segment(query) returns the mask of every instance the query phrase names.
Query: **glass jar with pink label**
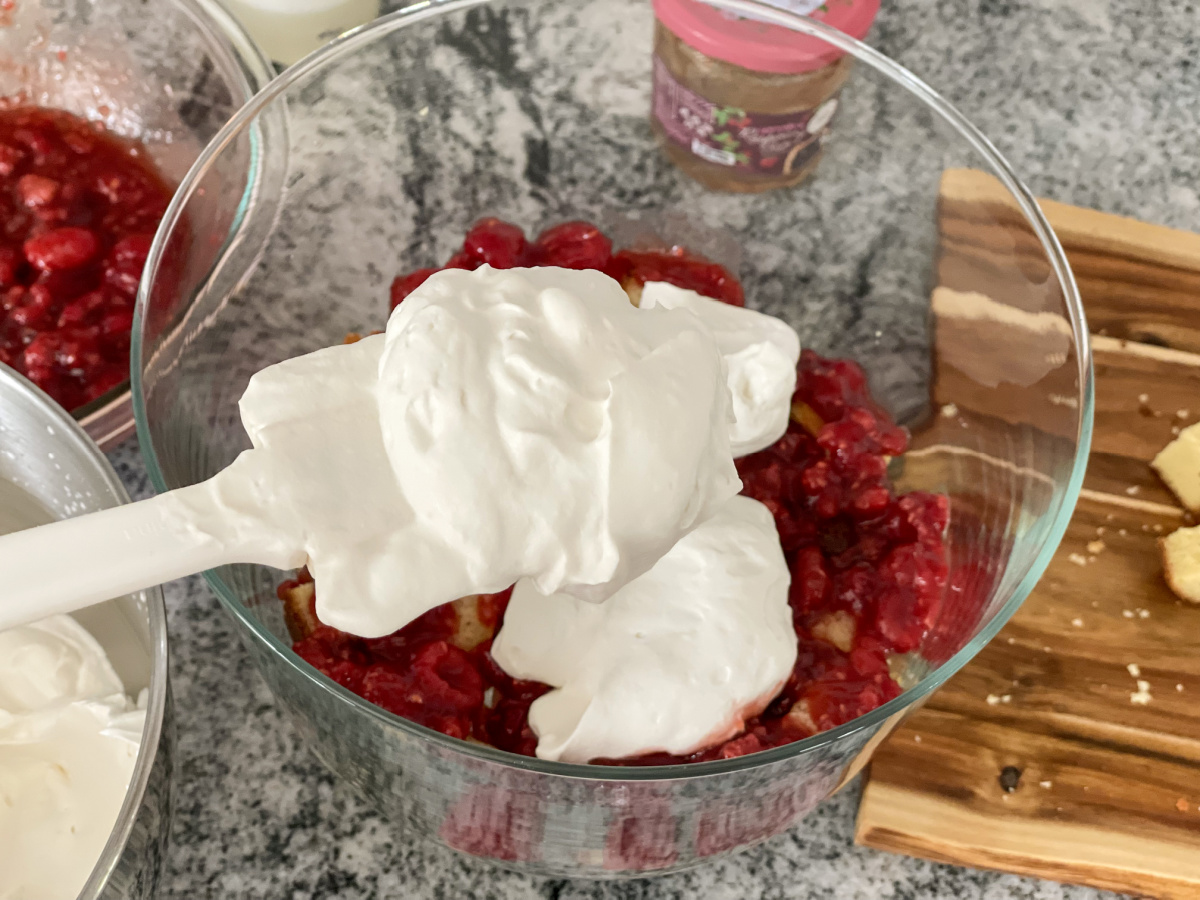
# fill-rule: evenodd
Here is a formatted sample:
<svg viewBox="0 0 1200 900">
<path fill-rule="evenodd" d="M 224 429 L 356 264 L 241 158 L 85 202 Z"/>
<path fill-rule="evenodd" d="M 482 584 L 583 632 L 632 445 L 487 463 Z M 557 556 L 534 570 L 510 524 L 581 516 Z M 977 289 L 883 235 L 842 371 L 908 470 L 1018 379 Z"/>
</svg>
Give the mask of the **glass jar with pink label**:
<svg viewBox="0 0 1200 900">
<path fill-rule="evenodd" d="M 850 71 L 851 59 L 826 42 L 763 21 L 738 15 L 697 0 L 654 0 L 656 23 L 653 66 L 652 126 L 668 157 L 685 172 L 711 189 L 754 192 L 795 185 L 809 176 L 816 167 L 838 106 L 838 94 Z M 880 0 L 764 0 L 770 5 L 817 19 L 858 39 L 864 36 L 878 12 Z"/>
</svg>

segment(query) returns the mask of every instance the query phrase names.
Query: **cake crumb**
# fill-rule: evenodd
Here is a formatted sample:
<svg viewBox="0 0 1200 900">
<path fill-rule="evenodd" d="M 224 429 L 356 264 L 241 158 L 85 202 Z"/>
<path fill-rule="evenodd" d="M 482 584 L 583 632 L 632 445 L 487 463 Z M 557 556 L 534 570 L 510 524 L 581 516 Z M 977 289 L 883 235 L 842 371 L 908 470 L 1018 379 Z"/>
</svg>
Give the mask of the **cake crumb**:
<svg viewBox="0 0 1200 900">
<path fill-rule="evenodd" d="M 959 414 L 959 410 L 955 403 L 947 403 L 941 407 L 941 416 L 948 418 L 954 418 Z"/>
<path fill-rule="evenodd" d="M 1103 535 L 1106 531 L 1106 528 L 1103 526 L 1098 526 L 1096 529 L 1096 533 L 1098 537 Z"/>
<path fill-rule="evenodd" d="M 1009 645 L 1011 645 L 1015 644 L 1015 638 L 1010 636 L 1006 640 Z"/>
<path fill-rule="evenodd" d="M 1176 691 L 1179 692 L 1183 692 L 1184 688 L 1184 687 L 1182 683 L 1177 683 L 1175 686 Z"/>
<path fill-rule="evenodd" d="M 1076 617 L 1071 622 L 1072 626 L 1079 628 L 1083 627 L 1084 625 L 1082 618 Z"/>
<path fill-rule="evenodd" d="M 999 699 L 1000 703 L 1007 704 L 1011 702 L 1012 698 L 1011 694 L 1005 694 L 1001 695 Z"/>
<path fill-rule="evenodd" d="M 1044 780 L 1039 782 L 1040 786 L 1045 789 L 1050 789 L 1052 786 L 1052 781 L 1048 780 Z"/>
<path fill-rule="evenodd" d="M 1127 670 L 1132 677 L 1136 678 L 1140 677 L 1141 673 L 1139 665 L 1135 663 L 1131 663 L 1126 666 Z"/>
<path fill-rule="evenodd" d="M 1187 812 L 1189 808 L 1187 801 L 1183 798 L 1179 798 L 1176 802 L 1176 809 L 1181 812 Z"/>
<path fill-rule="evenodd" d="M 1181 432 L 1181 428 L 1178 426 L 1172 426 L 1171 431 L 1172 436 L 1178 436 Z"/>
<path fill-rule="evenodd" d="M 1133 485 L 1126 488 L 1125 491 L 1127 495 L 1133 496 L 1139 493 L 1140 487 L 1136 485 Z"/>
<path fill-rule="evenodd" d="M 1082 567 L 1087 565 L 1088 561 L 1084 555 L 1077 553 L 1072 553 L 1067 557 L 1070 562 Z"/>
<path fill-rule="evenodd" d="M 1134 611 L 1126 609 L 1122 611 L 1122 615 L 1126 618 L 1130 619 L 1134 618 Z"/>
<path fill-rule="evenodd" d="M 1144 680 L 1137 680 L 1138 691 L 1130 694 L 1130 702 L 1137 705 L 1147 705 L 1151 702 L 1150 683 Z"/>
<path fill-rule="evenodd" d="M 1138 396 L 1139 403 L 1144 405 L 1148 403 L 1149 399 L 1149 394 L 1143 393 Z"/>
<path fill-rule="evenodd" d="M 991 706 L 997 705 L 1001 702 L 1001 698 L 997 695 L 993 694 L 988 694 L 986 698 L 986 703 Z"/>
<path fill-rule="evenodd" d="M 1086 550 L 1092 554 L 1098 554 L 1104 550 L 1106 546 L 1102 540 L 1093 540 L 1087 544 Z"/>
<path fill-rule="evenodd" d="M 1156 522 L 1152 527 L 1153 533 L 1162 533 L 1163 529 L 1162 525 Z"/>
<path fill-rule="evenodd" d="M 1146 619 L 1150 617 L 1150 612 L 1143 608 L 1137 609 L 1137 614 L 1139 618 Z"/>
<path fill-rule="evenodd" d="M 915 734 L 914 737 L 914 742 L 919 743 L 921 743 L 922 739 L 920 734 Z"/>
<path fill-rule="evenodd" d="M 1115 520 L 1115 513 L 1108 513 L 1105 517 L 1105 521 L 1111 522 Z"/>
<path fill-rule="evenodd" d="M 1177 410 L 1175 414 L 1177 418 L 1184 419 L 1189 418 L 1190 414 L 1190 410 L 1186 408 L 1182 408 Z"/>
<path fill-rule="evenodd" d="M 1127 536 L 1127 530 L 1123 528 L 1122 528 L 1117 532 L 1121 536 Z"/>
</svg>

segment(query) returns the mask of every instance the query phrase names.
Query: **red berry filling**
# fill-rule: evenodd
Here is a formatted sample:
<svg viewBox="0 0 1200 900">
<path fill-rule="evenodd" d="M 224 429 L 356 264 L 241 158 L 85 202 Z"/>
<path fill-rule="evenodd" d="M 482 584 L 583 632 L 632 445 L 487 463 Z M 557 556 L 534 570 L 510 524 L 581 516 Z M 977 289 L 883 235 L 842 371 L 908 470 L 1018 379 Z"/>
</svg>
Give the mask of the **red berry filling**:
<svg viewBox="0 0 1200 900">
<path fill-rule="evenodd" d="M 887 474 L 888 458 L 904 453 L 908 437 L 871 398 L 863 369 L 852 361 L 825 358 L 807 349 L 801 355 L 788 432 L 771 447 L 736 461 L 746 495 L 762 501 L 773 513 L 793 579 L 789 595 L 798 647 L 796 666 L 777 698 L 734 739 L 683 758 L 658 753 L 637 759 L 596 761 L 616 765 L 651 765 L 731 758 L 782 745 L 849 722 L 899 695 L 900 688 L 890 674 L 889 659 L 928 644 L 944 645 L 953 636 L 933 633 L 946 594 L 960 607 L 974 602 L 969 583 L 949 582 L 943 540 L 949 517 L 946 497 L 917 492 L 896 496 Z M 311 577 L 305 573 L 280 587 L 299 655 L 335 680 L 383 708 L 454 737 L 470 738 L 519 754 L 533 756 L 538 741 L 528 724 L 529 706 L 550 687 L 509 678 L 493 661 L 489 649 L 512 592 L 469 598 L 435 609 L 392 635 L 366 642 L 323 626 L 316 619 Z M 545 230 L 531 245 L 517 227 L 491 217 L 476 223 L 447 267 L 552 265 L 603 270 L 627 285 L 663 280 L 739 306 L 744 302 L 741 286 L 724 267 L 684 252 L 613 251 L 610 240 L 592 224 L 574 221 Z M 647 836 L 615 829 L 607 852 L 615 861 L 628 859 L 632 847 L 645 849 Z M 390 290 L 393 308 L 437 269 L 420 269 L 395 279 Z M 671 864 L 673 824 L 663 820 L 662 851 L 650 864 Z M 955 621 L 968 621 L 968 611 L 955 609 Z"/>
<path fill-rule="evenodd" d="M 138 146 L 109 135 L 98 125 L 61 111 L 20 106 L 0 108 L 0 362 L 15 367 L 67 409 L 77 408 L 126 380 L 134 297 L 154 232 L 172 195 Z"/>
<path fill-rule="evenodd" d="M 566 222 L 546 229 L 530 244 L 519 227 L 496 218 L 478 220 L 469 230 L 460 249 L 441 268 L 420 268 L 396 277 L 390 286 L 390 308 L 394 308 L 436 271 L 454 268 L 473 270 L 484 264 L 500 269 L 520 267 L 551 266 L 574 269 L 591 269 L 605 272 L 628 288 L 632 284 L 641 285 L 649 281 L 665 281 L 738 306 L 745 305 L 741 285 L 727 269 L 678 247 L 665 251 L 640 251 L 622 250 L 614 254 L 611 240 L 593 224 L 581 221 Z"/>
</svg>

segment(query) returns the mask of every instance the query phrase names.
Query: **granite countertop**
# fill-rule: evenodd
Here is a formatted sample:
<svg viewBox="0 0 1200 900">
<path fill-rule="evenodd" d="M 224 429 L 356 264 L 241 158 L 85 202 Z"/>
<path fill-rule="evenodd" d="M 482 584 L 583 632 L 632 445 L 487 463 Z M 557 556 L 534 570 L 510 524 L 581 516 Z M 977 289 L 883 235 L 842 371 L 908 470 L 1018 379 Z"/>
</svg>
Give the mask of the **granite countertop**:
<svg viewBox="0 0 1200 900">
<path fill-rule="evenodd" d="M 409 898 L 727 898 L 955 898 L 961 900 L 1014 898 L 1092 900 L 1110 894 L 1018 877 L 954 868 L 858 848 L 852 842 L 857 793 L 849 789 L 820 808 L 797 828 L 759 848 L 693 873 L 622 884 L 538 880 L 478 866 L 442 850 L 396 843 L 385 821 L 334 781 L 306 750 L 261 681 L 214 598 L 198 577 L 166 586 L 179 731 L 176 820 L 163 894 L 176 897 Z M 1200 9 L 1193 0 L 930 0 L 919 4 L 886 2 L 869 41 L 941 91 L 989 135 L 1038 195 L 1194 230 L 1200 211 L 1200 156 L 1194 152 L 1200 122 Z M 150 491 L 134 445 L 125 445 L 112 456 L 132 494 L 145 497 Z"/>
</svg>

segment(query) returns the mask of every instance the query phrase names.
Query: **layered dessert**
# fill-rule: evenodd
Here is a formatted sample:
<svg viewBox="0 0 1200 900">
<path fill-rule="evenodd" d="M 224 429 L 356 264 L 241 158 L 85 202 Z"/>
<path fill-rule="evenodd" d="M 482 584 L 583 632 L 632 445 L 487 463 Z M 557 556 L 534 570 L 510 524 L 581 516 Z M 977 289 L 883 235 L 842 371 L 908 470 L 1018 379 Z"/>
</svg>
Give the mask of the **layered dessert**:
<svg viewBox="0 0 1200 900">
<path fill-rule="evenodd" d="M 582 589 L 588 577 L 524 578 L 470 592 L 395 620 L 362 617 L 340 564 L 300 572 L 279 587 L 296 653 L 333 680 L 379 707 L 453 737 L 545 759 L 624 765 L 653 765 L 735 757 L 786 744 L 850 721 L 901 693 L 891 673 L 895 658 L 919 649 L 939 614 L 947 573 L 943 537 L 949 513 L 945 497 L 917 492 L 897 495 L 888 477 L 888 461 L 906 451 L 907 436 L 871 398 L 863 370 L 850 360 L 827 359 L 805 348 L 787 324 L 744 308 L 743 288 L 726 268 L 680 249 L 616 249 L 599 228 L 579 221 L 556 226 L 530 241 L 518 226 L 490 218 L 477 223 L 445 267 L 402 274 L 392 283 L 388 334 L 371 336 L 386 363 L 393 340 L 419 356 L 413 331 L 438 332 L 439 316 L 452 314 L 453 328 L 469 333 L 471 309 L 493 313 L 537 295 L 541 316 L 561 302 L 561 323 L 576 316 L 581 324 L 536 333 L 528 318 L 506 319 L 500 334 L 528 329 L 532 358 L 543 348 L 572 359 L 621 318 L 613 291 L 641 316 L 669 315 L 674 329 L 697 327 L 718 354 L 726 391 L 709 396 L 709 363 L 680 367 L 706 405 L 685 422 L 691 433 L 674 448 L 680 471 L 704 485 L 701 514 L 690 500 L 640 538 L 629 528 L 621 559 L 645 556 L 599 592 Z M 674 457 L 655 458 L 679 429 L 664 428 L 656 441 L 614 457 L 613 473 L 645 451 L 648 476 L 609 484 L 635 514 L 653 516 L 673 502 Z M 473 353 L 435 342 L 421 364 L 430 384 L 460 378 Z M 540 527 L 557 508 L 527 517 L 514 509 L 483 510 L 513 542 L 537 545 Z M 508 470 L 492 467 L 491 437 L 462 432 L 462 462 L 503 489 Z M 693 403 L 683 387 L 675 397 L 650 397 L 637 420 L 643 426 Z M 524 427 L 541 435 L 552 426 L 516 418 L 518 438 L 501 428 L 510 462 Z M 529 396 L 555 396 L 556 383 L 539 368 Z M 570 411 L 569 424 L 591 440 L 604 428 Z M 645 336 L 598 351 L 592 363 L 646 344 Z M 493 299 L 448 312 L 453 300 L 473 292 Z M 678 335 L 629 364 L 638 373 Z M 704 430 L 705 417 L 724 420 L 719 441 Z M 481 557 L 493 552 L 491 532 L 483 530 Z M 443 435 L 441 413 L 421 412 Z M 604 317 L 590 320 L 589 302 L 604 306 Z M 379 580 L 358 582 L 376 592 Z"/>
</svg>

